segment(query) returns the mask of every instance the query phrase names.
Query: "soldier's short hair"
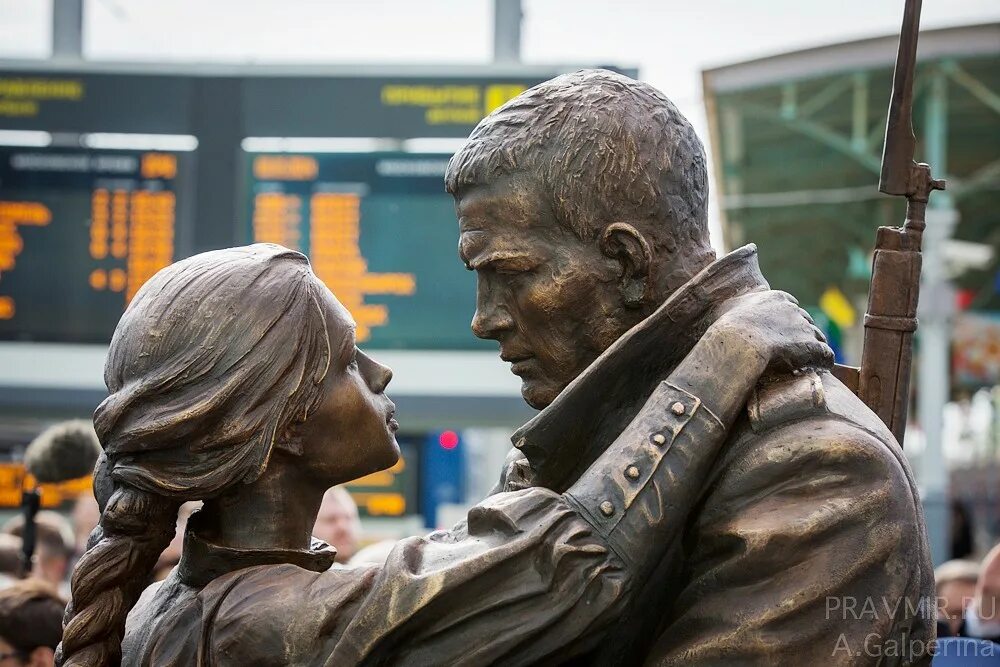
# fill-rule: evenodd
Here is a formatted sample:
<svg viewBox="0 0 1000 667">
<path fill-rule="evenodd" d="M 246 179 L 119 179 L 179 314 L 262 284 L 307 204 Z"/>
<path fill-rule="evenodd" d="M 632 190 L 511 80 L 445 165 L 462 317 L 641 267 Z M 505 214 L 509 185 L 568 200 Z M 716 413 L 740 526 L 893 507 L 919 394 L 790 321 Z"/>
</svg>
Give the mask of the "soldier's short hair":
<svg viewBox="0 0 1000 667">
<path fill-rule="evenodd" d="M 527 90 L 483 119 L 460 151 L 451 158 L 446 176 L 446 189 L 457 197 L 471 187 L 488 184 L 504 176 L 525 173 L 542 181 L 557 221 L 585 240 L 597 239 L 610 222 L 639 222 L 657 236 L 666 231 L 667 244 L 691 242 L 708 248 L 707 203 L 708 186 L 704 149 L 691 124 L 663 94 L 651 86 L 607 70 L 582 70 L 557 77 Z"/>
</svg>

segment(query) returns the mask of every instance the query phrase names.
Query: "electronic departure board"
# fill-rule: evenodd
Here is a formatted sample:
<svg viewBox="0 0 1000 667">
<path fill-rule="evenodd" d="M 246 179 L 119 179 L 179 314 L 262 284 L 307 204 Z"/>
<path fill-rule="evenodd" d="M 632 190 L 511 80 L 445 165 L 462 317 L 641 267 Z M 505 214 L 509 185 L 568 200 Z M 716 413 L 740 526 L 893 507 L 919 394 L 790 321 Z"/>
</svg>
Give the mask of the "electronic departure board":
<svg viewBox="0 0 1000 667">
<path fill-rule="evenodd" d="M 0 151 L 0 340 L 107 343 L 127 303 L 146 280 L 175 259 L 179 198 L 184 196 L 178 185 L 192 155 L 162 152 L 2 147 Z"/>
<path fill-rule="evenodd" d="M 475 307 L 475 276 L 466 271 L 457 254 L 458 233 L 452 197 L 444 191 L 443 177 L 449 157 L 441 154 L 388 153 L 341 154 L 247 154 L 248 188 L 247 242 L 271 242 L 302 251 L 310 257 L 314 270 L 355 317 L 358 342 L 369 348 L 460 349 L 484 346 L 468 330 Z"/>
<path fill-rule="evenodd" d="M 159 268 L 194 253 L 263 240 L 294 246 L 310 256 L 315 270 L 356 317 L 360 342 L 371 348 L 450 349 L 491 348 L 468 331 L 475 302 L 475 280 L 457 258 L 457 226 L 451 198 L 442 189 L 448 155 L 401 152 L 431 145 L 420 141 L 466 138 L 481 118 L 526 89 L 577 66 L 380 67 L 173 65 L 0 61 L 0 340 L 107 344 L 126 304 L 141 284 Z M 320 153 L 345 138 L 402 151 L 397 153 Z M 277 145 L 299 153 L 246 153 Z"/>
</svg>

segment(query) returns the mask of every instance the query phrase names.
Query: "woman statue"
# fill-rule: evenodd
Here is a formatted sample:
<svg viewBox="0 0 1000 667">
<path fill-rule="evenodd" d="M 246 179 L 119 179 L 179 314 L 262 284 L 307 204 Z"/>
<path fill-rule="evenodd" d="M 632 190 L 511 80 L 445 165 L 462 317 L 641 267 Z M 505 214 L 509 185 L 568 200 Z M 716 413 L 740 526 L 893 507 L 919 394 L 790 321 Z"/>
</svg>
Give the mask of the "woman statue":
<svg viewBox="0 0 1000 667">
<path fill-rule="evenodd" d="M 158 272 L 135 296 L 113 335 L 104 373 L 110 396 L 97 409 L 94 420 L 104 451 L 95 474 L 95 490 L 103 515 L 75 569 L 60 656 L 61 665 L 98 667 L 108 665 L 357 665 L 362 664 L 509 665 L 563 661 L 594 647 L 680 531 L 707 470 L 756 381 L 734 388 L 732 378 L 705 377 L 700 367 L 685 360 L 655 392 L 635 420 L 565 495 L 538 488 L 494 495 L 471 510 L 465 526 L 399 542 L 384 566 L 331 569 L 335 551 L 311 539 L 310 531 L 326 488 L 394 465 L 399 455 L 393 405 L 384 392 L 392 372 L 356 348 L 353 318 L 314 275 L 305 256 L 274 245 L 256 245 L 195 255 Z M 768 368 L 828 363 L 829 351 L 792 301 L 776 291 L 745 296 L 714 324 L 701 352 L 760 371 L 739 376 L 756 378 Z M 166 580 L 144 589 L 159 555 L 173 536 L 178 507 L 191 499 L 205 502 L 189 521 L 181 562 Z"/>
</svg>

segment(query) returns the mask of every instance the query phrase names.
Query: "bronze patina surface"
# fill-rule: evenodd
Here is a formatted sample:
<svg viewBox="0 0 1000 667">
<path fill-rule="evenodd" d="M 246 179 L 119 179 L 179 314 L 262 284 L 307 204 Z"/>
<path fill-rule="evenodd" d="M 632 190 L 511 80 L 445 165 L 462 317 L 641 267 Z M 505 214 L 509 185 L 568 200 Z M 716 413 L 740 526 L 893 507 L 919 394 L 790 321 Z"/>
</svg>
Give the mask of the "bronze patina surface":
<svg viewBox="0 0 1000 667">
<path fill-rule="evenodd" d="M 460 254 L 479 279 L 474 333 L 499 341 L 501 356 L 513 362 L 526 401 L 543 411 L 517 433 L 498 491 L 537 485 L 565 490 L 634 416 L 654 385 L 692 352 L 728 297 L 768 286 L 758 270 L 753 246 L 716 260 L 709 244 L 706 220 L 707 187 L 702 147 L 689 123 L 659 91 L 610 72 L 590 71 L 563 76 L 528 91 L 486 118 L 451 162 L 447 184 L 456 199 L 461 231 Z M 642 595 L 620 619 L 615 642 L 595 652 L 594 663 L 717 664 L 725 662 L 783 664 L 892 664 L 924 661 L 933 633 L 933 579 L 918 495 L 910 470 L 889 430 L 852 392 L 826 371 L 761 382 L 743 415 L 730 430 L 724 451 L 710 472 L 677 549 L 668 554 Z M 735 382 L 754 370 L 702 360 L 703 368 Z M 857 618 L 830 610 L 844 604 L 877 606 L 883 611 Z"/>
<path fill-rule="evenodd" d="M 94 415 L 104 454 L 94 480 L 103 517 L 76 569 L 60 659 L 64 665 L 145 665 L 914 664 L 924 662 L 934 622 L 920 607 L 934 590 L 919 504 L 907 466 L 885 425 L 829 372 L 833 356 L 812 322 L 790 296 L 768 289 L 751 245 L 717 260 L 707 240 L 705 155 L 693 129 L 662 94 L 645 84 L 606 71 L 584 71 L 557 78 L 523 93 L 484 119 L 449 166 L 447 186 L 457 200 L 461 257 L 478 276 L 475 334 L 496 340 L 539 415 L 520 430 L 498 489 L 452 530 L 400 541 L 383 566 L 330 569 L 334 554 L 308 534 L 325 489 L 396 462 L 388 369 L 356 349 L 351 317 L 310 270 L 305 257 L 277 246 L 259 245 L 196 255 L 161 271 L 138 292 L 115 332 L 105 372 L 110 395 Z M 180 502 L 206 500 L 189 525 L 182 562 L 166 581 L 142 590 L 156 556 L 169 539 Z M 852 617 L 841 612 L 847 599 L 877 605 L 876 613 Z"/>
</svg>

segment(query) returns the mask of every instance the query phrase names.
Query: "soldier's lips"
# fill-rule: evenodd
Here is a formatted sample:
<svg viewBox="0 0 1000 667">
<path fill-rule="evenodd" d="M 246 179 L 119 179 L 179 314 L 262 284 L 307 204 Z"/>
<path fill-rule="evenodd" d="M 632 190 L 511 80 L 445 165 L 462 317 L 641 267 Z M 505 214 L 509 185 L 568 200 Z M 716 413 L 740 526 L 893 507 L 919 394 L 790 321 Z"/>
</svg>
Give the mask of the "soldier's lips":
<svg viewBox="0 0 1000 667">
<path fill-rule="evenodd" d="M 512 364 L 510 369 L 513 374 L 520 376 L 529 371 L 536 358 L 528 356 L 530 357 L 517 358 L 509 360 Z"/>
<path fill-rule="evenodd" d="M 500 357 L 502 361 L 510 363 L 511 367 L 510 369 L 513 374 L 520 376 L 528 370 L 531 364 L 535 359 L 534 355 L 526 350 L 520 350 L 512 349 L 512 345 L 505 346 L 501 344 Z"/>
</svg>

